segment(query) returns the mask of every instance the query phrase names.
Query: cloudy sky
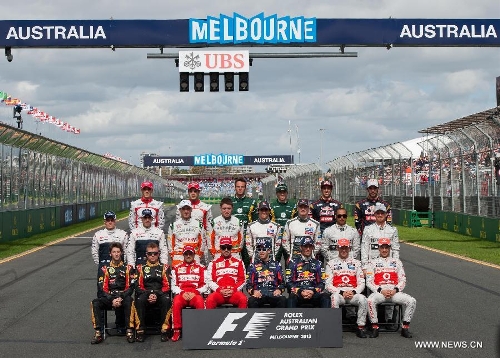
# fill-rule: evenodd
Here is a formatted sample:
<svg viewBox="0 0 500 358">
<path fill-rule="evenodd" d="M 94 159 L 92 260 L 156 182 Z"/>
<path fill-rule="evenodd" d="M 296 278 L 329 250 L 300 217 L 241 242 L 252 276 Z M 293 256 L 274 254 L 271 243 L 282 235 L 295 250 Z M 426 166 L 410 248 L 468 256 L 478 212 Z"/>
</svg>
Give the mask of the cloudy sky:
<svg viewBox="0 0 500 358">
<path fill-rule="evenodd" d="M 358 58 L 298 59 L 256 59 L 250 69 L 250 92 L 218 93 L 179 93 L 179 73 L 172 60 L 147 59 L 146 54 L 159 51 L 155 49 L 118 49 L 114 52 L 108 49 L 14 49 L 14 62 L 0 61 L 0 89 L 80 129 L 81 135 L 69 134 L 50 124 L 36 123 L 32 116 L 25 116 L 25 129 L 99 154 L 110 153 L 138 165 L 140 153 L 144 151 L 166 156 L 188 156 L 206 153 L 229 153 L 249 155 L 296 154 L 300 146 L 300 163 L 319 163 L 321 142 L 323 149 L 323 163 L 345 154 L 419 137 L 419 130 L 496 106 L 495 77 L 500 75 L 500 48 L 427 48 L 347 48 L 358 53 Z M 197 0 L 171 1 L 147 0 L 119 3 L 109 0 L 90 0 L 82 2 L 19 0 L 11 11 L 2 11 L 2 20 L 59 19 L 184 19 L 237 12 L 250 18 L 258 13 L 325 18 L 500 18 L 500 2 L 496 0 L 386 0 L 355 0 L 347 1 L 327 0 L 247 1 Z M 0 105 L 0 121 L 13 123 L 11 110 Z M 289 121 L 292 128 L 292 149 L 290 145 Z M 325 129 L 322 142 L 319 129 Z"/>
</svg>

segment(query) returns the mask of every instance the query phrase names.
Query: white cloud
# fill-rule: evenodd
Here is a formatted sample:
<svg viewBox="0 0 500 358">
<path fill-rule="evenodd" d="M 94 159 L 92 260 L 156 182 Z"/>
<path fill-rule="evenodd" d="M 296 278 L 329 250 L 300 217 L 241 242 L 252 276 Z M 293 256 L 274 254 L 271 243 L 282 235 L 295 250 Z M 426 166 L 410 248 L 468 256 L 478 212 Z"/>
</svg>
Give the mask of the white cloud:
<svg viewBox="0 0 500 358">
<path fill-rule="evenodd" d="M 289 119 L 292 125 L 292 152 L 297 155 L 296 125 L 299 129 L 302 162 L 317 162 L 319 157 L 319 128 L 327 129 L 323 143 L 324 163 L 338 156 L 419 136 L 418 130 L 495 106 L 494 83 L 500 58 L 497 48 L 391 48 L 360 48 L 347 48 L 358 53 L 358 58 L 314 59 L 256 59 L 250 71 L 250 92 L 179 93 L 179 74 L 172 60 L 150 60 L 145 55 L 158 49 L 39 49 L 14 49 L 14 62 L 4 62 L 0 77 L 2 89 L 81 129 L 81 135 L 68 134 L 50 125 L 26 121 L 24 128 L 99 154 L 108 152 L 137 163 L 140 151 L 154 152 L 160 155 L 191 155 L 210 152 L 237 152 L 249 155 L 290 154 Z M 3 13 L 3 19 L 109 19 L 169 19 L 199 17 L 236 12 L 249 16 L 262 12 L 269 14 L 314 16 L 320 18 L 488 18 L 498 16 L 497 0 L 461 1 L 359 0 L 355 1 L 301 0 L 277 1 L 255 1 L 237 4 L 220 0 L 208 2 L 189 0 L 174 3 L 155 0 L 119 3 L 108 0 L 75 3 L 59 0 L 43 3 L 32 0 L 25 0 L 19 5 L 23 10 Z M 11 112 L 2 109 L 0 121 L 11 121 Z M 251 51 L 272 51 L 266 48 Z M 286 48 L 280 51 L 297 50 Z"/>
</svg>

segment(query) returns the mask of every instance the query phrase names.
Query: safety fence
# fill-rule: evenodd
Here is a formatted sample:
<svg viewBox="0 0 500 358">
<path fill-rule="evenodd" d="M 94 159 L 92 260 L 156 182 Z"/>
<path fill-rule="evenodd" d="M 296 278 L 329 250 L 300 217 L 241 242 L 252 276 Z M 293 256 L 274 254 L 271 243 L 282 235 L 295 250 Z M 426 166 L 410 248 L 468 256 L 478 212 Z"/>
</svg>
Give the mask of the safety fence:
<svg viewBox="0 0 500 358">
<path fill-rule="evenodd" d="M 173 201 L 186 191 L 186 187 L 178 182 L 165 180 L 154 174 L 141 168 L 87 151 L 0 123 L 0 211 L 2 218 L 0 222 L 0 240 L 8 240 L 30 236 L 34 233 L 90 219 L 102 215 L 102 210 L 124 210 L 128 208 L 130 201 L 139 196 L 140 183 L 145 180 L 153 181 L 155 198 L 166 201 Z M 26 224 L 32 220 L 33 225 Z"/>
<path fill-rule="evenodd" d="M 431 226 L 492 241 L 500 241 L 500 106 L 422 131 L 426 135 L 414 143 L 400 142 L 348 154 L 328 162 L 329 170 L 334 186 L 332 196 L 349 207 L 367 196 L 367 179 L 376 179 L 379 184 L 379 194 L 393 207 L 393 219 L 396 224 L 410 227 Z M 289 188 L 289 195 L 294 198 L 301 197 L 312 199 L 320 194 L 319 182 L 323 175 L 315 163 L 303 166 L 295 166 L 284 174 L 266 177 L 262 180 L 266 198 L 275 198 L 274 189 L 278 181 L 285 181 Z"/>
<path fill-rule="evenodd" d="M 305 198 L 311 199 L 319 195 L 318 194 L 320 189 L 320 181 L 322 177 L 322 173 L 321 169 L 316 163 L 310 164 L 294 165 L 289 168 L 286 173 L 280 174 L 274 174 L 262 179 L 263 195 L 265 199 L 270 200 L 275 197 L 275 190 L 277 183 L 282 181 L 287 184 L 289 197 L 294 199 Z"/>
</svg>

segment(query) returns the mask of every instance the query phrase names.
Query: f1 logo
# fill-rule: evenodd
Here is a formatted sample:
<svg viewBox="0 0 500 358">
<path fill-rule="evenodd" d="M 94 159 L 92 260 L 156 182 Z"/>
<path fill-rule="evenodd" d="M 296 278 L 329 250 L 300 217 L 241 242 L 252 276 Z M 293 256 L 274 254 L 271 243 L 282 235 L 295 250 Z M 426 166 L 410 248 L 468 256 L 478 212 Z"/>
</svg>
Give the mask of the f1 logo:
<svg viewBox="0 0 500 358">
<path fill-rule="evenodd" d="M 243 329 L 244 332 L 248 332 L 245 338 L 258 338 L 261 336 L 276 314 L 274 313 L 254 313 L 246 325 Z M 233 323 L 233 322 L 242 318 L 248 314 L 246 313 L 228 313 L 228 314 L 215 333 L 212 337 L 212 339 L 219 339 L 223 338 L 226 332 L 236 331 L 235 330 L 239 323 Z"/>
<path fill-rule="evenodd" d="M 248 313 L 229 313 L 224 320 L 215 333 L 212 337 L 212 339 L 222 339 L 226 332 L 233 331 L 234 331 L 237 326 L 237 324 L 231 323 L 245 316 Z"/>
</svg>

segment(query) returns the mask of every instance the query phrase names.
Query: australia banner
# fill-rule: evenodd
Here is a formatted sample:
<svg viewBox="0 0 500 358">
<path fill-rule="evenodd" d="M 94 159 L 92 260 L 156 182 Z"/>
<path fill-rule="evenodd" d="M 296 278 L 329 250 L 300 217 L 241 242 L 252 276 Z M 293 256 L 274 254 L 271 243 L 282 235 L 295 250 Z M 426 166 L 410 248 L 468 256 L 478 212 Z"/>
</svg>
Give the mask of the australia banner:
<svg viewBox="0 0 500 358">
<path fill-rule="evenodd" d="M 276 155 L 254 156 L 244 156 L 240 154 L 227 154 L 221 153 L 219 154 L 205 154 L 193 156 L 180 156 L 176 157 L 172 156 L 145 156 L 143 159 L 144 167 L 173 166 L 231 166 L 254 165 L 289 164 L 294 164 L 294 159 L 293 155 Z"/>
</svg>

